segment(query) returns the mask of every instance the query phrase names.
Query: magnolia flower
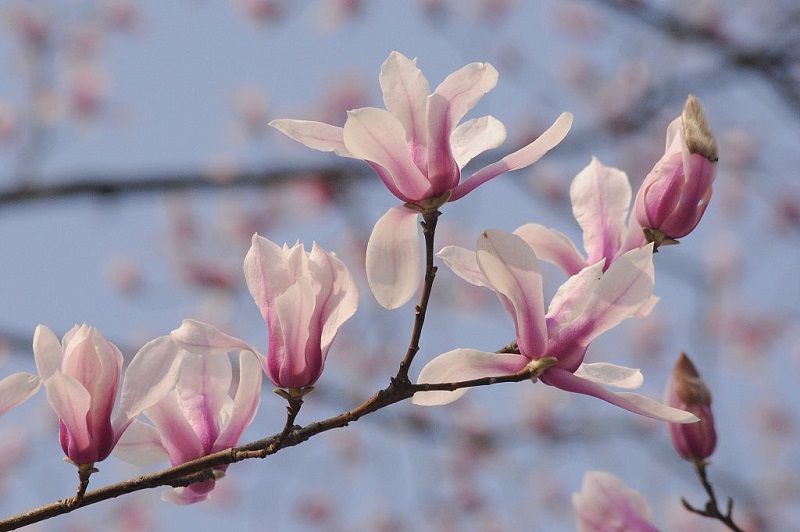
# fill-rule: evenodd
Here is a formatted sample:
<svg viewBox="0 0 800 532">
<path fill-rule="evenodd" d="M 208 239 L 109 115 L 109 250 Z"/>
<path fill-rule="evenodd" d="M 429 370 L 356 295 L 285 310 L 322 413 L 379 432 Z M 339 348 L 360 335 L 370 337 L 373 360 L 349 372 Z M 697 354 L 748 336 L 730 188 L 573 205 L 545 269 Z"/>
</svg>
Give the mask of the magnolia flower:
<svg viewBox="0 0 800 532">
<path fill-rule="evenodd" d="M 567 280 L 558 290 L 545 314 L 541 274 L 536 254 L 518 235 L 489 229 L 478 240 L 476 253 L 470 258 L 464 255 L 447 265 L 457 274 L 469 282 L 493 289 L 515 322 L 519 353 L 496 354 L 461 348 L 440 355 L 426 365 L 418 377 L 418 383 L 452 382 L 515 373 L 527 367 L 540 367 L 541 359 L 553 358 L 557 362 L 536 375 L 543 383 L 568 391 L 596 397 L 635 413 L 657 419 L 680 423 L 697 421 L 692 414 L 662 404 L 643 396 L 627 392 L 609 392 L 602 385 L 631 389 L 640 387 L 644 381 L 640 371 L 607 363 L 584 363 L 584 357 L 591 340 L 630 317 L 639 315 L 651 304 L 654 285 L 652 245 L 630 251 L 618 259 L 603 273 L 603 260 L 585 268 Z M 466 392 L 466 388 L 453 391 L 417 392 L 412 400 L 417 404 L 434 405 L 451 403 Z"/>
<path fill-rule="evenodd" d="M 253 353 L 242 351 L 239 356 L 239 371 L 238 386 L 233 397 L 229 392 L 232 380 L 231 362 L 227 354 L 219 352 L 202 355 L 184 352 L 178 380 L 173 389 L 157 403 L 143 412 L 153 425 L 136 420 L 122 437 L 114 452 L 118 457 L 138 465 L 150 465 L 167 458 L 174 466 L 235 446 L 245 428 L 250 424 L 259 406 L 262 377 L 259 360 Z M 215 472 L 215 478 L 167 491 L 161 498 L 177 504 L 189 504 L 205 500 L 227 467 Z"/>
<path fill-rule="evenodd" d="M 677 362 L 666 388 L 665 402 L 670 405 L 692 413 L 701 420 L 697 423 L 686 425 L 670 424 L 669 429 L 674 448 L 685 459 L 691 461 L 702 461 L 709 457 L 715 450 L 717 439 L 713 414 L 711 408 L 712 397 L 710 392 L 691 361 L 683 352 Z"/>
<path fill-rule="evenodd" d="M 583 231 L 583 244 L 587 257 L 583 256 L 570 239 L 562 233 L 534 223 L 524 225 L 513 231 L 534 249 L 539 259 L 552 263 L 560 267 L 570 276 L 576 274 L 584 268 L 605 259 L 604 270 L 608 269 L 614 260 L 631 250 L 644 246 L 646 242 L 641 229 L 634 218 L 628 222 L 632 192 L 627 175 L 621 170 L 605 166 L 595 158 L 577 175 L 569 188 L 573 214 Z M 458 251 L 451 248 L 444 248 L 443 255 Z"/>
<path fill-rule="evenodd" d="M 177 377 L 180 358 L 174 345 L 167 336 L 155 339 L 141 348 L 131 361 L 122 379 L 123 357 L 119 349 L 94 328 L 84 324 L 73 328 L 65 334 L 61 344 L 50 329 L 42 325 L 37 326 L 34 336 L 33 348 L 37 369 L 46 388 L 48 400 L 59 417 L 59 435 L 62 448 L 69 459 L 78 466 L 86 466 L 105 459 L 133 420 L 144 410 L 159 401 L 173 385 Z M 112 412 L 121 382 L 122 391 L 118 412 L 112 417 Z"/>
<path fill-rule="evenodd" d="M 665 153 L 641 185 L 635 201 L 636 218 L 650 241 L 654 241 L 658 245 L 664 243 L 675 243 L 676 239 L 686 236 L 696 227 L 703 215 L 712 194 L 712 185 L 715 178 L 718 158 L 717 145 L 698 99 L 690 95 L 681 116 L 675 119 L 668 127 Z"/>
<path fill-rule="evenodd" d="M 310 254 L 299 242 L 290 248 L 285 243 L 282 248 L 255 233 L 244 263 L 244 272 L 248 287 L 266 323 L 269 333 L 268 352 L 266 358 L 256 349 L 239 339 L 223 333 L 211 325 L 192 320 L 184 320 L 180 328 L 170 334 L 182 348 L 194 353 L 202 353 L 240 349 L 251 351 L 261 358 L 265 373 L 277 387 L 289 389 L 301 389 L 313 385 L 321 375 L 328 352 L 340 327 L 355 313 L 358 305 L 358 288 L 344 264 L 332 253 L 328 253 L 314 242 Z"/>
<path fill-rule="evenodd" d="M 386 109 L 368 107 L 349 111 L 344 128 L 318 122 L 285 119 L 274 120 L 270 124 L 291 138 L 311 148 L 365 161 L 373 168 L 390 191 L 406 205 L 391 209 L 376 223 L 367 246 L 366 266 L 369 285 L 379 303 L 390 310 L 408 302 L 421 284 L 422 262 L 417 218 L 419 213 L 437 209 L 445 202 L 459 199 L 481 184 L 503 173 L 522 168 L 534 163 L 563 139 L 571 126 L 572 115 L 564 112 L 550 128 L 532 143 L 461 180 L 461 169 L 476 156 L 501 144 L 507 136 L 503 124 L 489 115 L 457 124 L 497 82 L 498 72 L 489 63 L 472 63 L 451 74 L 431 93 L 427 79 L 412 60 L 397 52 L 392 52 L 382 66 L 379 78 Z"/>
<path fill-rule="evenodd" d="M 645 498 L 638 492 L 628 487 L 618 478 L 610 473 L 598 471 L 592 471 L 585 473 L 580 493 L 572 493 L 572 502 L 576 513 L 579 532 L 616 532 L 620 531 L 641 532 L 658 532 L 653 523 L 651 510 Z"/>
<path fill-rule="evenodd" d="M 35 394 L 39 390 L 41 383 L 40 377 L 31 373 L 25 372 L 19 372 L 10 375 L 0 380 L 0 415 L 24 402 Z"/>
</svg>

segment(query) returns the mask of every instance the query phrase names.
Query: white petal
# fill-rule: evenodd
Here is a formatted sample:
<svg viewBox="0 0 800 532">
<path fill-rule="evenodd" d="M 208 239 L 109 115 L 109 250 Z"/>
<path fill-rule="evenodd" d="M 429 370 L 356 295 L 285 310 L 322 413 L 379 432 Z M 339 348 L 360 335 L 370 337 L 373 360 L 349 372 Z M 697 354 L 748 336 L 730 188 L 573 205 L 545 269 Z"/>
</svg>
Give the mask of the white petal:
<svg viewBox="0 0 800 532">
<path fill-rule="evenodd" d="M 498 120 L 491 116 L 484 116 L 466 122 L 455 128 L 450 137 L 450 142 L 453 156 L 459 168 L 463 168 L 476 156 L 487 150 L 500 146 L 506 140 L 506 131 L 504 125 Z"/>
<path fill-rule="evenodd" d="M 480 286 L 492 288 L 485 276 L 478 265 L 476 253 L 467 249 L 456 246 L 447 246 L 436 254 L 453 272 L 464 280 L 476 286 Z"/>
<path fill-rule="evenodd" d="M 319 250 L 319 260 L 324 262 L 332 277 L 330 290 L 324 295 L 325 299 L 320 310 L 320 317 L 322 321 L 322 332 L 320 340 L 322 352 L 326 354 L 340 327 L 351 317 L 355 314 L 359 303 L 359 292 L 357 284 L 344 264 L 334 253 L 328 253 L 315 244 L 312 250 L 312 258 L 315 257 L 315 251 Z"/>
<path fill-rule="evenodd" d="M 539 224 L 530 223 L 519 227 L 513 233 L 521 237 L 534 251 L 539 259 L 561 267 L 568 276 L 576 274 L 588 264 L 573 242 L 564 234 L 552 229 L 547 228 Z"/>
<path fill-rule="evenodd" d="M 550 303 L 547 316 L 550 321 L 549 332 L 551 339 L 557 335 L 581 316 L 588 302 L 592 297 L 602 274 L 603 260 L 597 263 L 587 267 L 569 278 L 560 286 Z"/>
<path fill-rule="evenodd" d="M 639 369 L 625 367 L 609 363 L 604 363 L 584 363 L 573 373 L 577 376 L 601 385 L 627 389 L 636 389 L 642 387 L 644 380 L 643 375 Z"/>
<path fill-rule="evenodd" d="M 423 367 L 416 383 L 446 383 L 463 381 L 486 377 L 512 374 L 524 368 L 531 361 L 522 355 L 489 353 L 470 349 L 459 348 L 439 355 Z M 448 404 L 458 399 L 466 392 L 468 388 L 463 388 L 453 391 L 439 391 L 417 392 L 411 401 L 415 404 L 427 406 Z"/>
<path fill-rule="evenodd" d="M 418 212 L 402 207 L 395 207 L 388 210 L 386 214 L 377 221 L 368 242 L 366 252 L 366 270 L 368 283 L 378 303 L 390 310 L 402 306 L 410 300 L 422 284 L 423 266 L 419 230 L 417 222 Z"/>
<path fill-rule="evenodd" d="M 156 403 L 161 399 L 173 388 L 179 375 L 181 358 L 178 347 L 169 336 L 163 336 L 150 341 L 137 352 L 125 372 L 122 388 L 120 403 L 120 409 L 114 421 L 114 430 L 117 435 L 126 428 L 131 420 L 135 418 L 143 411 Z"/>
<path fill-rule="evenodd" d="M 53 332 L 47 327 L 40 324 L 35 329 L 33 340 L 33 349 L 35 361 L 39 374 L 43 379 L 47 379 L 55 372 L 60 370 L 62 361 L 62 349 L 61 344 Z"/>
<path fill-rule="evenodd" d="M 503 173 L 527 167 L 537 161 L 551 149 L 560 143 L 569 131 L 572 123 L 572 113 L 562 113 L 552 126 L 530 144 L 494 163 L 478 171 L 454 189 L 450 201 L 459 199 L 483 183 Z"/>
<path fill-rule="evenodd" d="M 121 437 L 114 449 L 112 454 L 126 462 L 140 466 L 151 466 L 170 459 L 161 443 L 159 432 L 152 426 L 135 419 Z"/>
<path fill-rule="evenodd" d="M 275 119 L 268 124 L 294 140 L 301 143 L 310 148 L 325 152 L 333 152 L 340 156 L 347 157 L 353 157 L 345 147 L 342 128 L 319 122 L 313 121 L 286 119 Z"/>
<path fill-rule="evenodd" d="M 31 373 L 25 372 L 19 372 L 8 376 L 0 380 L 0 415 L 22 403 L 34 395 L 39 389 L 42 381 L 40 377 Z"/>
<path fill-rule="evenodd" d="M 381 68 L 379 79 L 383 94 L 383 98 L 386 109 L 396 117 L 404 127 L 408 142 L 413 145 L 425 145 L 427 133 L 427 120 L 426 116 L 427 100 L 430 90 L 427 80 L 416 65 L 416 59 L 411 60 L 396 51 L 391 53 Z"/>
<path fill-rule="evenodd" d="M 622 171 L 615 168 L 603 166 L 597 158 L 592 158 L 590 164 L 577 174 L 570 187 L 573 215 L 583 230 L 583 245 L 588 255 L 587 262 L 594 263 L 604 257 L 609 264 L 614 257 L 622 244 L 622 240 L 626 232 L 626 220 L 629 211 L 631 196 L 631 188 L 627 175 Z"/>
<path fill-rule="evenodd" d="M 180 348 L 194 354 L 203 355 L 221 354 L 236 350 L 245 350 L 260 354 L 252 346 L 237 338 L 222 332 L 213 325 L 190 319 L 185 319 L 179 328 L 172 331 L 170 336 Z"/>
</svg>

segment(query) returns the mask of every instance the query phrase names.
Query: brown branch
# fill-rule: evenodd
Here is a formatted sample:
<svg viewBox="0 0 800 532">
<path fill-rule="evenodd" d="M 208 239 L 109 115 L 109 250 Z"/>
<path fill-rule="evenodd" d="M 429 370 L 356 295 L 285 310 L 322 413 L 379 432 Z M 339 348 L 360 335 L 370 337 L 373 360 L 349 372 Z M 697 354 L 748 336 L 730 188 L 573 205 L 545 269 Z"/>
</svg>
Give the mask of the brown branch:
<svg viewBox="0 0 800 532">
<path fill-rule="evenodd" d="M 694 465 L 703 486 L 709 498 L 703 509 L 693 507 L 686 499 L 682 498 L 681 501 L 686 510 L 696 514 L 718 520 L 723 523 L 731 530 L 735 532 L 745 532 L 734 521 L 732 516 L 733 508 L 733 500 L 728 498 L 726 507 L 726 511 L 723 515 L 719 507 L 714 489 L 708 478 L 706 469 L 707 463 L 701 460 L 696 460 Z"/>
<path fill-rule="evenodd" d="M 213 478 L 213 470 L 222 466 L 254 458 L 265 458 L 285 448 L 292 447 L 304 442 L 312 437 L 336 428 L 344 427 L 366 415 L 411 397 L 418 391 L 453 390 L 461 388 L 483 386 L 507 382 L 518 382 L 534 378 L 553 363 L 555 359 L 542 359 L 518 372 L 508 375 L 447 383 L 423 384 L 413 384 L 395 379 L 386 387 L 355 408 L 333 417 L 301 427 L 294 426 L 293 422 L 299 406 L 290 407 L 287 420 L 288 432 L 285 427 L 281 433 L 234 448 L 225 450 L 176 466 L 87 492 L 77 502 L 75 498 L 64 499 L 0 521 L 0 532 L 18 528 L 71 512 L 79 508 L 138 491 L 164 486 L 183 486 Z"/>
</svg>

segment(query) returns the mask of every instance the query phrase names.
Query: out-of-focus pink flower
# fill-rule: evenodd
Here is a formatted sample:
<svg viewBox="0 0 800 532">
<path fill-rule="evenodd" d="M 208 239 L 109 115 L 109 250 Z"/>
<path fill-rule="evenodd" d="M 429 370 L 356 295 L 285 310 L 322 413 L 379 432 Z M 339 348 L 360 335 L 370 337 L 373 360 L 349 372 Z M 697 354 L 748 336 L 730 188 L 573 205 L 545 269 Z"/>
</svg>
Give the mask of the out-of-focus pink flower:
<svg viewBox="0 0 800 532">
<path fill-rule="evenodd" d="M 590 341 L 628 318 L 646 314 L 653 305 L 654 272 L 651 245 L 631 251 L 619 258 L 603 273 L 603 259 L 571 277 L 560 287 L 545 314 L 542 279 L 536 254 L 524 240 L 517 235 L 489 229 L 477 240 L 477 253 L 463 252 L 450 258 L 447 264 L 454 272 L 468 282 L 493 289 L 515 322 L 519 353 L 490 353 L 469 349 L 456 349 L 436 357 L 423 368 L 418 378 L 418 383 L 441 383 L 512 374 L 527 368 L 535 369 L 534 376 L 546 384 L 570 392 L 593 396 L 635 413 L 656 419 L 680 423 L 690 423 L 697 420 L 694 415 L 634 393 L 608 391 L 604 386 L 632 389 L 642 386 L 643 378 L 639 370 L 606 363 L 583 363 Z M 453 391 L 417 392 L 412 400 L 417 404 L 430 405 L 447 404 L 459 398 L 468 389 L 463 388 Z"/>
<path fill-rule="evenodd" d="M 39 390 L 41 383 L 40 377 L 31 373 L 25 372 L 19 372 L 10 375 L 0 380 L 0 415 L 24 402 L 35 394 Z"/>
<path fill-rule="evenodd" d="M 580 493 L 573 493 L 572 498 L 580 532 L 616 532 L 620 531 L 637 532 L 658 532 L 653 523 L 651 510 L 645 498 L 638 492 L 628 487 L 618 478 L 610 473 L 599 471 L 592 471 L 585 473 Z"/>
<path fill-rule="evenodd" d="M 173 389 L 157 403 L 144 411 L 152 425 L 136 420 L 122 437 L 114 453 L 119 457 L 137 465 L 148 465 L 167 458 L 175 466 L 235 446 L 243 432 L 256 414 L 260 401 L 262 374 L 257 356 L 249 351 L 240 351 L 238 388 L 232 397 L 229 392 L 232 380 L 232 366 L 228 356 L 224 350 L 210 351 L 205 354 L 183 353 L 179 377 Z M 185 505 L 205 500 L 226 468 L 215 472 L 216 478 L 167 491 L 161 498 L 177 504 Z"/>
<path fill-rule="evenodd" d="M 255 234 L 245 260 L 244 271 L 248 287 L 266 323 L 269 333 L 268 355 L 264 357 L 254 348 L 241 340 L 223 333 L 211 325 L 192 320 L 184 320 L 180 328 L 172 332 L 172 338 L 187 351 L 199 353 L 222 349 L 226 350 L 245 349 L 257 354 L 261 359 L 267 376 L 280 388 L 299 390 L 313 385 L 321 375 L 328 352 L 339 329 L 356 311 L 359 297 L 357 285 L 344 265 L 335 254 L 327 252 L 314 243 L 310 254 L 300 242 L 291 247 L 285 244 L 281 247 L 266 239 Z"/>
<path fill-rule="evenodd" d="M 583 246 L 587 254 L 585 258 L 567 236 L 560 232 L 535 223 L 524 225 L 513 231 L 532 247 L 539 258 L 562 268 L 567 275 L 574 275 L 586 267 L 604 259 L 604 271 L 610 267 L 614 260 L 630 250 L 642 247 L 646 244 L 642 231 L 634 219 L 628 221 L 632 193 L 627 175 L 621 170 L 603 165 L 598 159 L 593 158 L 589 165 L 576 175 L 569 189 L 573 214 L 583 231 Z M 441 251 L 446 255 L 453 250 L 446 248 Z"/>
<path fill-rule="evenodd" d="M 564 112 L 551 127 L 530 144 L 473 174 L 461 183 L 461 169 L 476 156 L 501 144 L 506 138 L 505 126 L 494 117 L 485 116 L 457 124 L 497 82 L 498 72 L 489 63 L 472 63 L 451 74 L 432 93 L 425 77 L 412 60 L 397 52 L 392 52 L 382 66 L 380 76 L 385 109 L 369 107 L 349 111 L 347 120 L 343 128 L 319 122 L 285 119 L 273 120 L 270 124 L 291 138 L 311 148 L 365 161 L 373 168 L 390 191 L 406 205 L 391 209 L 376 223 L 367 247 L 366 267 L 369 285 L 379 303 L 390 310 L 408 302 L 420 286 L 422 278 L 420 238 L 417 220 L 419 213 L 436 209 L 446 202 L 459 199 L 480 185 L 503 173 L 522 168 L 534 163 L 563 139 L 571 127 L 572 115 Z"/>
<path fill-rule="evenodd" d="M 718 157 L 717 145 L 699 101 L 695 96 L 689 95 L 682 114 L 667 127 L 666 152 L 641 185 L 635 201 L 636 219 L 643 228 L 648 239 L 657 245 L 672 243 L 688 234 L 696 227 L 703 215 L 712 194 L 712 187 L 716 174 Z"/>
<path fill-rule="evenodd" d="M 715 450 L 717 438 L 711 406 L 712 399 L 711 393 L 701 378 L 695 367 L 686 354 L 682 352 L 667 384 L 665 401 L 670 405 L 692 413 L 701 420 L 696 423 L 688 425 L 670 424 L 669 429 L 674 448 L 685 459 L 691 461 L 702 461 L 709 457 Z"/>
<path fill-rule="evenodd" d="M 124 383 L 122 377 L 123 357 L 119 349 L 94 328 L 84 324 L 72 328 L 60 342 L 50 329 L 42 325 L 37 326 L 34 336 L 33 349 L 37 368 L 46 388 L 48 400 L 59 417 L 59 435 L 62 448 L 69 459 L 77 465 L 88 465 L 105 459 L 111 452 L 122 434 L 141 412 L 162 398 L 173 386 L 177 377 L 180 359 L 177 348 L 168 337 L 161 337 L 146 344 L 134 357 L 125 373 Z M 122 392 L 118 413 L 112 418 L 112 413 L 121 381 Z"/>
</svg>

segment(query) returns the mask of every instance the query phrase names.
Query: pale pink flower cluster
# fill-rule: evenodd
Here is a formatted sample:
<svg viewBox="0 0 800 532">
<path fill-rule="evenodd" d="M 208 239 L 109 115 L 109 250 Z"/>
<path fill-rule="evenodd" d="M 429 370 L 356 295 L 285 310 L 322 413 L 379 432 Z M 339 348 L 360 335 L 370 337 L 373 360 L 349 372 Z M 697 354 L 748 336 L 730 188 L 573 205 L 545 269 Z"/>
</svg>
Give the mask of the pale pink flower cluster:
<svg viewBox="0 0 800 532">
<path fill-rule="evenodd" d="M 690 96 L 682 116 L 669 126 L 666 152 L 643 184 L 631 208 L 632 191 L 626 174 L 594 159 L 576 176 L 570 188 L 573 214 L 583 231 L 583 253 L 562 233 L 531 222 L 512 232 L 488 229 L 477 239 L 475 251 L 449 246 L 437 256 L 464 281 L 493 290 L 515 324 L 516 349 L 499 354 L 461 347 L 437 356 L 421 369 L 418 383 L 448 383 L 529 371 L 532 379 L 562 390 L 595 397 L 635 413 L 670 422 L 678 451 L 699 461 L 711 454 L 716 442 L 710 410 L 710 396 L 683 364 L 678 367 L 665 404 L 632 392 L 613 392 L 606 388 L 636 389 L 644 382 L 639 370 L 613 364 L 584 361 L 592 340 L 630 318 L 648 315 L 655 304 L 654 248 L 687 234 L 696 226 L 707 205 L 715 172 L 716 146 L 698 101 Z M 322 374 L 330 348 L 343 324 L 355 314 L 359 300 L 358 286 L 341 260 L 314 243 L 308 252 L 301 243 L 280 246 L 254 233 L 244 264 L 244 278 L 269 333 L 266 356 L 248 343 L 199 320 L 184 320 L 179 328 L 144 345 L 124 372 L 121 351 L 89 325 L 76 326 L 60 340 L 45 326 L 37 327 L 33 348 L 39 376 L 22 372 L 0 380 L 0 414 L 26 400 L 44 384 L 48 400 L 59 417 L 59 436 L 65 455 L 85 472 L 115 450 L 123 457 L 138 464 L 167 458 L 174 466 L 234 446 L 258 410 L 263 371 L 286 398 L 295 399 L 310 391 Z M 382 65 L 380 80 L 386 109 L 366 107 L 350 111 L 344 127 L 299 120 L 274 120 L 270 125 L 311 148 L 366 161 L 403 205 L 392 208 L 376 222 L 366 250 L 366 276 L 377 301 L 389 310 L 407 303 L 419 287 L 423 270 L 417 217 L 438 215 L 437 209 L 499 175 L 534 163 L 566 136 L 573 118 L 564 112 L 549 129 L 530 144 L 461 180 L 462 169 L 473 157 L 504 142 L 505 126 L 490 115 L 458 123 L 497 82 L 497 71 L 488 63 L 472 63 L 449 75 L 433 92 L 415 62 L 394 51 Z M 647 505 L 609 474 L 588 474 L 582 492 L 573 497 L 581 528 L 588 530 L 597 522 L 640 523 L 640 530 L 651 530 Z M 225 471 L 223 467 L 210 479 L 168 492 L 164 498 L 182 505 L 204 500 Z M 558 265 L 568 277 L 546 306 L 540 260 Z M 419 405 L 442 405 L 460 398 L 468 388 L 454 390 L 417 392 L 412 400 Z M 231 351 L 239 357 L 238 387 L 232 392 Z"/>
</svg>

